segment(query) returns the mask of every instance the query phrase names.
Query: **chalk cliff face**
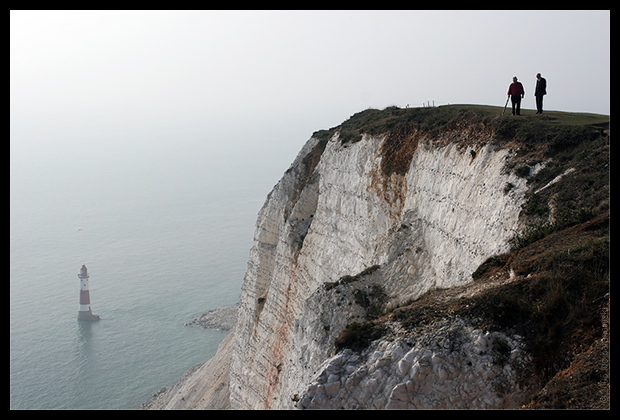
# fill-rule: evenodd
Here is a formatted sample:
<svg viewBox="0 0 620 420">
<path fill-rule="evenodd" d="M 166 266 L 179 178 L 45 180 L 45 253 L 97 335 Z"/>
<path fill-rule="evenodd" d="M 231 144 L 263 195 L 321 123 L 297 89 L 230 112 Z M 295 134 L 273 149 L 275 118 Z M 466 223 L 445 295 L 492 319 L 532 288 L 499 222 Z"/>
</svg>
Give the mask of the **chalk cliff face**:
<svg viewBox="0 0 620 420">
<path fill-rule="evenodd" d="M 493 146 L 493 133 L 482 125 L 454 128 L 432 136 L 414 128 L 397 134 L 365 135 L 357 142 L 341 142 L 338 132 L 326 139 L 311 138 L 269 196 L 258 217 L 256 234 L 240 298 L 238 319 L 231 350 L 230 375 L 230 400 L 232 408 L 292 408 L 305 396 L 304 404 L 311 406 L 308 393 L 316 392 L 316 386 L 310 386 L 325 367 L 324 363 L 334 351 L 334 341 L 348 323 L 364 321 L 369 305 L 356 303 L 365 292 L 385 306 L 391 307 L 416 298 L 430 289 L 452 287 L 471 281 L 471 274 L 487 257 L 507 250 L 507 242 L 516 232 L 526 181 L 504 170 L 511 151 Z M 324 289 L 343 277 L 356 275 L 365 271 L 366 280 L 354 284 L 336 298 Z M 391 389 L 382 388 L 379 396 L 367 397 L 365 402 L 384 399 L 374 406 L 386 406 Z M 509 182 L 513 186 L 506 194 L 505 187 Z M 348 405 L 341 397 L 337 404 Z"/>
<path fill-rule="evenodd" d="M 569 353 L 578 347 L 579 338 L 565 338 L 549 344 L 548 330 L 572 324 L 563 336 L 579 337 L 578 331 L 595 331 L 588 340 L 602 332 L 592 329 L 599 309 L 592 307 L 589 316 L 577 322 L 571 313 L 548 322 L 557 312 L 557 292 L 550 293 L 547 312 L 541 312 L 547 298 L 541 297 L 550 274 L 536 274 L 561 255 L 579 256 L 572 263 L 554 267 L 558 283 L 580 270 L 571 283 L 584 279 L 585 295 L 566 296 L 563 302 L 575 301 L 583 314 L 583 302 L 605 302 L 606 271 L 604 215 L 571 233 L 519 255 L 497 256 L 509 250 L 508 242 L 524 229 L 523 208 L 546 217 L 540 206 L 522 204 L 548 203 L 550 222 L 561 213 L 564 226 L 584 222 L 582 210 L 560 209 L 557 200 L 585 203 L 603 213 L 606 207 L 604 171 L 595 172 L 608 160 L 608 138 L 594 138 L 589 130 L 570 135 L 544 120 L 524 123 L 520 136 L 526 142 L 514 141 L 517 121 L 458 117 L 432 125 L 450 111 L 397 110 L 367 110 L 335 128 L 314 133 L 270 194 L 260 211 L 238 307 L 236 327 L 221 344 L 215 357 L 187 373 L 176 386 L 161 391 L 149 404 L 150 408 L 222 408 L 245 409 L 294 408 L 514 408 L 528 402 L 545 377 L 543 363 L 552 363 L 551 373 L 567 363 L 551 361 L 546 352 Z M 553 151 L 573 149 L 583 141 L 589 149 L 562 156 L 562 162 L 543 175 Z M 558 187 L 561 178 L 573 175 L 576 188 Z M 514 324 L 538 314 L 534 324 L 513 328 Z M 485 281 L 473 281 L 472 274 L 484 268 Z M 542 263 L 532 265 L 530 256 L 544 253 Z M 584 187 L 598 181 L 600 193 Z M 533 133 L 547 142 L 529 140 Z M 541 178 L 528 185 L 538 171 Z M 495 311 L 493 299 L 503 306 Z M 581 156 L 601 156 L 584 161 Z"/>
</svg>

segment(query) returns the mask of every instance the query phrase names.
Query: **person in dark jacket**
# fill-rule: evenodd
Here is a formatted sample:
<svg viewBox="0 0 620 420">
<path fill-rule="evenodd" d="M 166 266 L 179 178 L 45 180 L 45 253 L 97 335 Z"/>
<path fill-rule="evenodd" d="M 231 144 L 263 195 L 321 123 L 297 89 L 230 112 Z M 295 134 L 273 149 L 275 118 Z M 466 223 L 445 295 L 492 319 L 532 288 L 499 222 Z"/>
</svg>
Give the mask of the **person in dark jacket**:
<svg viewBox="0 0 620 420">
<path fill-rule="evenodd" d="M 543 96 L 546 95 L 546 79 L 541 77 L 541 73 L 537 73 L 536 78 L 537 78 L 535 91 L 534 95 L 536 99 L 536 104 L 537 110 L 536 114 L 543 114 Z"/>
<path fill-rule="evenodd" d="M 524 96 L 525 92 L 522 84 L 518 81 L 516 75 L 513 79 L 513 83 L 509 86 L 508 95 L 510 97 L 512 105 L 512 115 L 520 115 L 520 108 L 521 100 Z"/>
</svg>

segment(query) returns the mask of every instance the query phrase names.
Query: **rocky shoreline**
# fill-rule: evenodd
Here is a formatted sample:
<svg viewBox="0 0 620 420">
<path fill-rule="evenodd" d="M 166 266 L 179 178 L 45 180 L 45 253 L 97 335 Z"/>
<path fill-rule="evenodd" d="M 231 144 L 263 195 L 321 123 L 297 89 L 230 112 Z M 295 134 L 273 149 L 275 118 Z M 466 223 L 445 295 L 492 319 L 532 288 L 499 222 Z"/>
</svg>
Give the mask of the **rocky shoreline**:
<svg viewBox="0 0 620 420">
<path fill-rule="evenodd" d="M 226 307 L 219 307 L 205 312 L 195 317 L 190 321 L 184 324 L 184 326 L 196 326 L 208 329 L 230 330 L 236 325 L 238 305 L 236 303 L 235 305 Z"/>
</svg>

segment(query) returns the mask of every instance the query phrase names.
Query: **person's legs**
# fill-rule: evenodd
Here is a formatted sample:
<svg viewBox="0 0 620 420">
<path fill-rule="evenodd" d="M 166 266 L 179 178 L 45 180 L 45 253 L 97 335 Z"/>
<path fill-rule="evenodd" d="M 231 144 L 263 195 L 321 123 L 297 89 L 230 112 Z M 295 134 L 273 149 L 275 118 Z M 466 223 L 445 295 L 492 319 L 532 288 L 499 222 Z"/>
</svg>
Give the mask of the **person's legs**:
<svg viewBox="0 0 620 420">
<path fill-rule="evenodd" d="M 517 101 L 515 96 L 513 95 L 511 95 L 511 99 L 512 109 L 512 115 L 515 115 L 515 111 L 516 103 Z"/>
<path fill-rule="evenodd" d="M 516 115 L 520 115 L 520 109 L 521 97 L 519 96 L 512 96 L 513 100 L 513 115 L 515 115 L 515 106 L 516 108 Z"/>
<path fill-rule="evenodd" d="M 543 96 L 541 95 L 537 96 L 536 95 L 536 99 L 537 113 L 543 114 Z"/>
</svg>

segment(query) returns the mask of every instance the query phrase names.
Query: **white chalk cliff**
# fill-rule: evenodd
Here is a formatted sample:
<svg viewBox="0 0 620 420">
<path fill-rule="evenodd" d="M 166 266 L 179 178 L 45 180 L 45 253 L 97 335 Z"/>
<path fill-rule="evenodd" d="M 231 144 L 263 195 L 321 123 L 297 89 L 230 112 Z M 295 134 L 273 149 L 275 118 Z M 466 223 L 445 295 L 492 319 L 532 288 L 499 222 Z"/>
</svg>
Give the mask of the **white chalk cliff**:
<svg viewBox="0 0 620 420">
<path fill-rule="evenodd" d="M 514 151 L 494 144 L 494 131 L 480 122 L 447 127 L 432 134 L 415 127 L 388 134 L 364 134 L 359 141 L 342 141 L 338 129 L 326 136 L 311 137 L 268 197 L 260 212 L 239 303 L 237 325 L 216 356 L 152 402 L 154 408 L 223 408 L 244 409 L 320 408 L 496 408 L 520 405 L 520 369 L 528 357 L 518 336 L 478 330 L 462 318 L 435 324 L 417 331 L 406 331 L 396 322 L 384 322 L 385 331 L 366 348 L 356 352 L 347 348 L 336 353 L 335 340 L 352 323 L 364 324 L 371 310 L 387 310 L 414 299 L 432 289 L 456 287 L 472 281 L 472 272 L 490 256 L 508 251 L 508 242 L 519 229 L 519 215 L 527 188 L 526 181 L 506 169 Z M 506 350 L 501 364 L 497 362 L 497 348 Z"/>
</svg>

